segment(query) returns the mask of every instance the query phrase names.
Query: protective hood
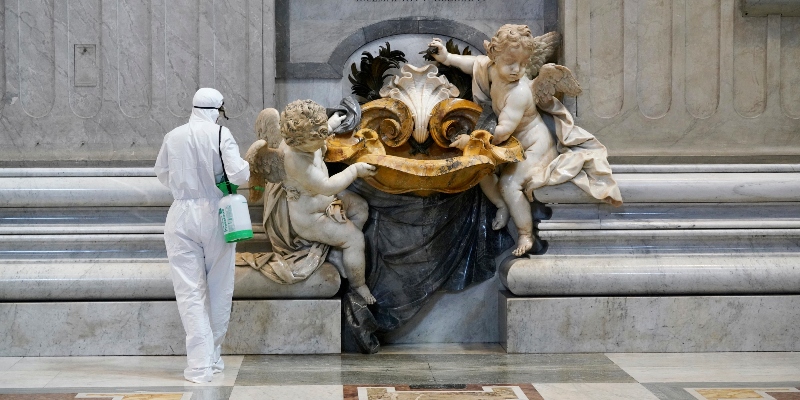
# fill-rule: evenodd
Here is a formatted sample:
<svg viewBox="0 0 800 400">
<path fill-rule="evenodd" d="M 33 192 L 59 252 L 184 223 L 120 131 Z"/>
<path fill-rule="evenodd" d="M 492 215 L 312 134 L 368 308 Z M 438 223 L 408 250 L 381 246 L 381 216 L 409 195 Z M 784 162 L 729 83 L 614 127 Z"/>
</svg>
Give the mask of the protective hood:
<svg viewBox="0 0 800 400">
<path fill-rule="evenodd" d="M 215 124 L 219 116 L 219 112 L 218 108 L 222 106 L 223 102 L 223 96 L 218 90 L 211 88 L 201 88 L 195 94 L 192 102 L 193 106 L 191 119 L 198 118 Z M 197 107 L 214 107 L 210 109 L 206 109 L 196 108 Z"/>
</svg>

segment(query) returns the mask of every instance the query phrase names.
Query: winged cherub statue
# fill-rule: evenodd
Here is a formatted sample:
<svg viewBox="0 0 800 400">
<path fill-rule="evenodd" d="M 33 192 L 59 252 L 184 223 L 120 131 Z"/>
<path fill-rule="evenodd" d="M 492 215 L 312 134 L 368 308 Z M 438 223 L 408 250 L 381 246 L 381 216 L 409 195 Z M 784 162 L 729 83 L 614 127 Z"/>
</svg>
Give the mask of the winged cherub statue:
<svg viewBox="0 0 800 400">
<path fill-rule="evenodd" d="M 570 70 L 563 66 L 544 62 L 554 54 L 561 36 L 553 32 L 534 38 L 528 26 L 507 24 L 501 27 L 490 41 L 483 41 L 487 56 L 476 56 L 449 54 L 440 39 L 434 39 L 429 45 L 436 61 L 449 66 L 454 66 L 473 77 L 473 99 L 486 107 L 489 102 L 498 119 L 492 140 L 492 144 L 500 144 L 513 135 L 524 148 L 525 159 L 518 163 L 504 165 L 497 182 L 506 210 L 498 206 L 498 213 L 493 224 L 495 230 L 507 225 L 509 213 L 518 230 L 517 248 L 512 253 L 517 256 L 525 254 L 533 245 L 533 225 L 530 202 L 534 200 L 533 191 L 543 186 L 559 184 L 571 180 L 582 189 L 596 198 L 615 205 L 621 205 L 622 199 L 608 163 L 606 148 L 589 133 L 574 124 L 572 116 L 556 97 L 556 92 L 576 97 L 581 91 L 579 84 Z M 540 109 L 554 116 L 556 128 L 555 137 L 550 132 L 539 112 Z M 469 137 L 461 136 L 454 140 L 453 147 L 463 147 Z M 490 199 L 489 184 L 481 181 L 481 187 Z M 488 179 L 498 179 L 490 175 Z"/>
<path fill-rule="evenodd" d="M 375 303 L 375 299 L 366 285 L 365 274 L 365 242 L 362 229 L 368 217 L 368 205 L 363 198 L 345 189 L 357 178 L 375 175 L 375 167 L 362 162 L 351 165 L 341 172 L 330 177 L 323 159 L 326 139 L 345 117 L 334 114 L 328 120 L 325 108 L 310 100 L 298 100 L 289 104 L 279 117 L 276 109 L 267 109 L 261 112 L 256 124 L 259 139 L 248 150 L 246 157 L 251 166 L 250 188 L 269 183 L 265 196 L 265 228 L 279 259 L 278 265 L 308 259 L 311 264 L 322 264 L 329 246 L 342 251 L 343 277 L 348 279 L 356 292 L 369 304 Z M 282 209 L 288 218 L 281 219 Z"/>
</svg>

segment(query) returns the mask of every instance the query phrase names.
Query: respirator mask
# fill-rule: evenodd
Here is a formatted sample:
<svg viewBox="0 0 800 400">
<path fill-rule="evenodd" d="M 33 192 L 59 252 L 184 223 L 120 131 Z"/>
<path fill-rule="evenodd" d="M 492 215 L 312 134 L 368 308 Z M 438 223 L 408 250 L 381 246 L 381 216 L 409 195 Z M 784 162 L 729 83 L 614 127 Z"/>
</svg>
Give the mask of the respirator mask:
<svg viewBox="0 0 800 400">
<path fill-rule="evenodd" d="M 221 116 L 225 118 L 226 120 L 230 119 L 226 116 L 224 105 L 224 100 L 222 104 L 220 107 L 207 107 L 193 106 L 193 108 L 202 109 L 215 109 L 219 111 L 220 115 Z"/>
</svg>

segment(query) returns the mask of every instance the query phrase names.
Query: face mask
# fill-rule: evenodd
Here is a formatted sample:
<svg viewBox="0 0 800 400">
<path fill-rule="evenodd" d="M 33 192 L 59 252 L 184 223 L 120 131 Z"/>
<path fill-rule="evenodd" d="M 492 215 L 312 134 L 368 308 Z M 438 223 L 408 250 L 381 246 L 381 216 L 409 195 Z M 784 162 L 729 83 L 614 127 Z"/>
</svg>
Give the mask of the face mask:
<svg viewBox="0 0 800 400">
<path fill-rule="evenodd" d="M 225 113 L 224 102 L 223 103 L 220 107 L 207 107 L 193 106 L 193 108 L 202 109 L 217 109 L 222 117 L 223 117 L 227 120 L 229 119 Z"/>
</svg>

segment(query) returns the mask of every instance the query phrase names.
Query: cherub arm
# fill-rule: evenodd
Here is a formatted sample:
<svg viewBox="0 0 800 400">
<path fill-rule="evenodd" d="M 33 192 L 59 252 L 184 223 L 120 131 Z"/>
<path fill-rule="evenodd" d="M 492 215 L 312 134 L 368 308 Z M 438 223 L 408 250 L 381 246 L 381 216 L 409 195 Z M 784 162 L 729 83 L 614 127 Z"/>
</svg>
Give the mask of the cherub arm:
<svg viewBox="0 0 800 400">
<path fill-rule="evenodd" d="M 517 128 L 523 117 L 526 109 L 532 101 L 532 97 L 529 90 L 522 86 L 520 86 L 508 94 L 506 102 L 498 117 L 498 123 L 491 143 L 496 145 L 505 142 L 514 132 Z"/>
<path fill-rule="evenodd" d="M 374 175 L 375 171 L 375 167 L 371 165 L 361 162 L 350 165 L 344 170 L 332 176 L 328 176 L 324 170 L 315 166 L 313 160 L 315 154 L 296 151 L 289 151 L 286 155 L 286 174 L 295 181 L 303 185 L 306 190 L 312 193 L 330 196 L 334 195 L 346 189 L 357 177 L 366 177 Z"/>
<path fill-rule="evenodd" d="M 472 75 L 474 63 L 477 58 L 476 56 L 453 54 L 449 53 L 442 42 L 440 38 L 434 38 L 430 44 L 429 42 L 429 47 L 433 47 L 437 48 L 437 53 L 432 54 L 435 60 L 447 66 L 452 66 L 457 68 L 468 75 Z"/>
</svg>

